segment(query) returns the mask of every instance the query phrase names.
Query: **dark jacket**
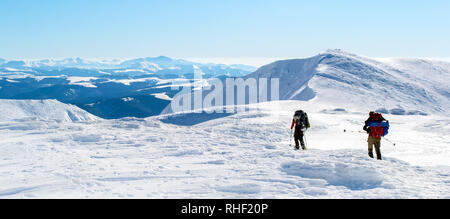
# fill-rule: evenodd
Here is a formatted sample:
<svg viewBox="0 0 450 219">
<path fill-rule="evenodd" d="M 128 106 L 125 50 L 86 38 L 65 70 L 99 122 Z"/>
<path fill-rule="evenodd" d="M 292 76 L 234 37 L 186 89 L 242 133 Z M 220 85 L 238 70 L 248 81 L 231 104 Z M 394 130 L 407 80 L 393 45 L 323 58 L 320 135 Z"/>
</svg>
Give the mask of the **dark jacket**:
<svg viewBox="0 0 450 219">
<path fill-rule="evenodd" d="M 299 129 L 299 130 L 303 128 L 309 129 L 311 127 L 308 116 L 305 112 L 305 120 L 303 125 L 301 122 L 295 120 L 295 117 L 293 120 L 291 125 L 291 129 L 296 128 L 296 130 Z"/>
</svg>

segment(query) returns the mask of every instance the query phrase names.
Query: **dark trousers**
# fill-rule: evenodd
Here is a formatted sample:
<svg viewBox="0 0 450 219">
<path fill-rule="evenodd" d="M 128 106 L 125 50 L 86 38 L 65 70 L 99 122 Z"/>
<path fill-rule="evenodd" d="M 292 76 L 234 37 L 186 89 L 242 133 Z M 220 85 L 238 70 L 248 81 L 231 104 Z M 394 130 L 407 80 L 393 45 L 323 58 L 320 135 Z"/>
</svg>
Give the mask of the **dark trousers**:
<svg viewBox="0 0 450 219">
<path fill-rule="evenodd" d="M 304 134 L 301 130 L 300 128 L 296 128 L 295 131 L 294 136 L 296 147 L 297 148 L 299 148 L 301 143 L 302 148 L 306 147 L 305 146 L 304 139 Z"/>
</svg>

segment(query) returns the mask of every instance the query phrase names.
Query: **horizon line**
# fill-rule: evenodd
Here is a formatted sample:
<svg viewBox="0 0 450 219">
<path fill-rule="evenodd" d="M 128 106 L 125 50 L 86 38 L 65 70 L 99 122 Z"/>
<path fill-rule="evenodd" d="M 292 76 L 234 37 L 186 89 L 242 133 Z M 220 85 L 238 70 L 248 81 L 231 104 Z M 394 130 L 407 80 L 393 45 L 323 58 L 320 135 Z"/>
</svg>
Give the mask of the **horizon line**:
<svg viewBox="0 0 450 219">
<path fill-rule="evenodd" d="M 181 60 L 194 62 L 202 64 L 213 64 L 236 65 L 246 65 L 254 67 L 260 67 L 277 61 L 295 59 L 301 59 L 308 58 L 314 56 L 284 57 L 174 57 L 163 55 L 158 56 L 131 57 L 123 58 L 113 58 L 109 57 L 105 58 L 93 58 L 71 57 L 59 58 L 61 57 L 53 58 L 45 58 L 13 59 L 9 59 L 0 57 L 2 59 L 9 62 L 12 61 L 22 61 L 27 62 L 34 61 L 51 60 L 60 61 L 68 59 L 80 59 L 88 61 L 99 62 L 122 62 L 136 59 L 147 58 L 153 58 L 166 57 L 175 60 Z M 355 54 L 356 55 L 363 57 L 375 59 L 419 59 L 437 61 L 450 62 L 450 57 L 417 57 L 395 56 L 377 57 L 373 57 Z"/>
</svg>

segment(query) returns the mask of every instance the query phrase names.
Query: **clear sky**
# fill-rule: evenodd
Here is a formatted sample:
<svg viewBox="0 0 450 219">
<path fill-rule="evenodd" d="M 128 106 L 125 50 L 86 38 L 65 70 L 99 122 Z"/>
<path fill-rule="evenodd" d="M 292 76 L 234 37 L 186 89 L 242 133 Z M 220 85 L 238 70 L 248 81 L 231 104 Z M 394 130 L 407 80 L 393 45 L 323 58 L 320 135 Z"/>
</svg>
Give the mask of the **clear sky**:
<svg viewBox="0 0 450 219">
<path fill-rule="evenodd" d="M 306 1 L 294 0 L 0 0 L 0 57 L 8 59 L 30 59 L 75 57 L 90 58 L 127 58 L 157 56 L 162 55 L 180 58 L 218 58 L 225 57 L 232 58 L 243 57 L 247 58 L 302 57 L 311 56 L 328 49 L 338 48 L 359 54 L 374 57 L 450 57 L 450 1 L 446 0 L 364 0 L 327 1 L 323 0 Z"/>
</svg>

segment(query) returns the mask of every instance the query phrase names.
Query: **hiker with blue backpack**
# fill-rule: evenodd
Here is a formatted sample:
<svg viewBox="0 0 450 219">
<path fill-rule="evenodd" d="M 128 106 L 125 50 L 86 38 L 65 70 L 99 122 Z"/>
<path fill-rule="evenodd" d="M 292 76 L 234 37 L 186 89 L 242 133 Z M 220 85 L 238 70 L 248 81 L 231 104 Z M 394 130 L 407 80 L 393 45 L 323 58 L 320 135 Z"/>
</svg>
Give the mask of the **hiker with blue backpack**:
<svg viewBox="0 0 450 219">
<path fill-rule="evenodd" d="M 365 121 L 365 125 L 363 129 L 369 134 L 368 143 L 369 156 L 374 159 L 373 151 L 374 146 L 376 151 L 378 161 L 379 160 L 382 160 L 381 149 L 381 138 L 387 135 L 389 130 L 389 121 L 383 118 L 382 114 L 381 113 L 377 113 L 373 111 L 369 113 L 369 117 L 370 118 Z"/>
</svg>

